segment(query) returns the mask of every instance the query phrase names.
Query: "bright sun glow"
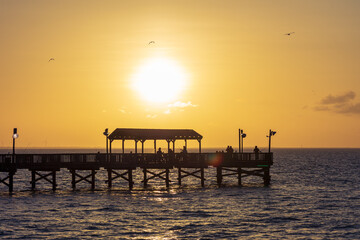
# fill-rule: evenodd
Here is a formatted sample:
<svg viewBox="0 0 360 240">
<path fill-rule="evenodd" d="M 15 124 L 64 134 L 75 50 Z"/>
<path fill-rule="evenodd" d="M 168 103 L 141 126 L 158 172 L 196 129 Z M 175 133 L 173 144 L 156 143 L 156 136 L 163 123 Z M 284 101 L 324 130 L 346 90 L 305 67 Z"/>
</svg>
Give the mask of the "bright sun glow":
<svg viewBox="0 0 360 240">
<path fill-rule="evenodd" d="M 159 102 L 163 103 L 168 102 L 175 100 L 178 95 L 184 90 L 186 82 L 186 75 L 183 69 L 174 61 L 164 58 L 152 58 L 144 62 L 137 70 L 132 79 L 132 85 L 133 89 L 137 91 L 144 99 L 150 102 Z"/>
</svg>

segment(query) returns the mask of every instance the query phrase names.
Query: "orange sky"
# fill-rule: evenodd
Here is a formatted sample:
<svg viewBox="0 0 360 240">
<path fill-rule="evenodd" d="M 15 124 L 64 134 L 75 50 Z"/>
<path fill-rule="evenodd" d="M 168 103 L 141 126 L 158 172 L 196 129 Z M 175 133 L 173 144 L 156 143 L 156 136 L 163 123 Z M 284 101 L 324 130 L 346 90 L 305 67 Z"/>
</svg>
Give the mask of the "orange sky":
<svg viewBox="0 0 360 240">
<path fill-rule="evenodd" d="M 360 43 L 360 2 L 355 0 L 281 1 L 225 1 L 106 1 L 27 1 L 0 0 L 0 100 L 1 104 L 0 127 L 0 147 L 9 147 L 12 143 L 11 136 L 12 128 L 17 127 L 19 132 L 18 147 L 102 147 L 105 141 L 102 132 L 106 127 L 111 131 L 118 127 L 131 128 L 189 128 L 197 131 L 204 136 L 203 147 L 225 147 L 229 145 L 237 146 L 237 128 L 243 128 L 248 136 L 245 141 L 244 147 L 267 146 L 266 135 L 270 128 L 278 132 L 273 141 L 273 147 L 360 147 Z M 148 97 L 140 96 L 138 87 L 134 85 L 135 76 L 146 76 L 141 84 L 151 83 L 142 90 L 152 93 L 158 89 L 168 93 L 175 82 L 156 82 L 160 77 L 151 71 L 144 73 L 144 68 L 155 69 L 156 58 L 161 60 L 160 69 L 178 69 L 163 78 L 173 81 L 175 77 L 181 75 L 182 86 L 167 100 L 159 92 L 155 95 L 164 101 L 152 101 L 153 96 Z M 287 32 L 296 32 L 288 37 Z"/>
</svg>

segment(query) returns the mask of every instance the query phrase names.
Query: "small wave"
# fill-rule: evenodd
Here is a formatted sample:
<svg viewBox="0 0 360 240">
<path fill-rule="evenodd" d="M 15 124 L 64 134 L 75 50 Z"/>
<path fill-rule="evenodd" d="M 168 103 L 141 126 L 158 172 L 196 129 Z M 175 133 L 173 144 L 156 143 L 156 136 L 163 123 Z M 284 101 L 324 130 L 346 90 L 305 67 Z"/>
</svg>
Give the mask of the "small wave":
<svg viewBox="0 0 360 240">
<path fill-rule="evenodd" d="M 89 226 L 84 229 L 88 230 L 98 230 L 100 229 L 96 226 Z"/>
<path fill-rule="evenodd" d="M 197 211 L 189 211 L 185 210 L 187 211 L 182 211 L 180 212 L 181 216 L 188 217 L 199 217 L 204 218 L 211 217 L 212 215 L 204 211 L 199 210 Z"/>
<path fill-rule="evenodd" d="M 292 221 L 297 221 L 301 220 L 295 217 L 271 217 L 267 219 L 266 218 L 265 222 L 270 223 L 286 223 Z"/>
<path fill-rule="evenodd" d="M 0 231 L 0 236 L 6 236 L 11 235 L 14 233 L 11 231 Z"/>
<path fill-rule="evenodd" d="M 331 228 L 333 230 L 344 230 L 355 229 L 359 229 L 360 227 L 358 224 L 348 224 L 346 225 L 338 225 Z"/>
</svg>

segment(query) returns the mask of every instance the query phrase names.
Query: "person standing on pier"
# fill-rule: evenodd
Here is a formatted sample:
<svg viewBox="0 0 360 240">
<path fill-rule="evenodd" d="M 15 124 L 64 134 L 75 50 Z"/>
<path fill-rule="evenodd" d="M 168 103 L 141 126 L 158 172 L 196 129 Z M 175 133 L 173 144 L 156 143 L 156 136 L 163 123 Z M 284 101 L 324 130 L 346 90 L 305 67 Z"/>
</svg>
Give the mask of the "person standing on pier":
<svg viewBox="0 0 360 240">
<path fill-rule="evenodd" d="M 254 149 L 255 150 L 253 150 L 255 154 L 255 160 L 258 160 L 259 158 L 259 153 L 260 151 L 258 147 L 256 145 Z"/>
<path fill-rule="evenodd" d="M 158 160 L 162 160 L 163 154 L 162 150 L 160 149 L 162 148 L 158 148 L 157 154 L 157 158 Z"/>
<path fill-rule="evenodd" d="M 185 145 L 181 151 L 181 153 L 180 153 L 183 160 L 184 161 L 186 161 L 187 157 L 187 149 Z"/>
</svg>

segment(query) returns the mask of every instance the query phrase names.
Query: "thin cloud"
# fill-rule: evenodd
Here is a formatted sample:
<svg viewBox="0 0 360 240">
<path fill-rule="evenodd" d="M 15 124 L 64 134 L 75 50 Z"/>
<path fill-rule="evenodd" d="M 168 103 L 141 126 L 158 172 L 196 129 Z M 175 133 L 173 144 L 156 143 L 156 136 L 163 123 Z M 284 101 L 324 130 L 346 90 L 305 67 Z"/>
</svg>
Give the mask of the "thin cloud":
<svg viewBox="0 0 360 240">
<path fill-rule="evenodd" d="M 360 114 L 360 103 L 355 103 L 357 104 L 347 104 L 343 106 L 337 110 L 338 113 L 349 114 Z"/>
<path fill-rule="evenodd" d="M 314 109 L 316 111 L 330 111 L 330 108 L 326 106 L 315 106 Z"/>
<path fill-rule="evenodd" d="M 173 103 L 168 105 L 168 107 L 173 108 L 179 108 L 192 107 L 196 107 L 199 105 L 192 104 L 191 101 L 185 102 L 177 101 Z"/>
<path fill-rule="evenodd" d="M 184 112 L 185 110 L 185 108 L 194 108 L 198 106 L 199 105 L 192 104 L 191 101 L 186 102 L 176 101 L 176 102 L 169 104 L 168 105 L 168 109 L 167 109 L 162 113 L 168 115 L 175 112 Z"/>
<path fill-rule="evenodd" d="M 356 93 L 352 91 L 349 91 L 341 95 L 331 95 L 331 94 L 327 96 L 320 101 L 320 105 L 314 107 L 315 112 L 316 111 L 325 111 L 332 112 L 340 114 L 345 114 L 349 115 L 354 114 L 360 114 L 360 102 L 355 103 L 352 101 L 356 98 Z"/>
<path fill-rule="evenodd" d="M 154 119 L 155 118 L 159 115 L 155 114 L 149 114 L 145 116 L 147 117 L 146 118 Z"/>
<path fill-rule="evenodd" d="M 333 104 L 339 104 L 348 102 L 354 99 L 356 95 L 355 92 L 351 91 L 348 92 L 341 95 L 334 96 L 330 94 L 328 96 L 321 100 L 321 104 L 326 104 L 324 105 Z"/>
</svg>

